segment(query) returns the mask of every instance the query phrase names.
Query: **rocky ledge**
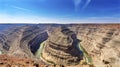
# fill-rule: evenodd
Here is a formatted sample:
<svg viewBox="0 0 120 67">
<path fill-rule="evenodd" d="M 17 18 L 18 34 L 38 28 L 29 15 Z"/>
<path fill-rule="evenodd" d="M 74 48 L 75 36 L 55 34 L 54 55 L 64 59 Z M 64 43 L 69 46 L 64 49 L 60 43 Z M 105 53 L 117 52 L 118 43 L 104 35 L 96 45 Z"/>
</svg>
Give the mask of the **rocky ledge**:
<svg viewBox="0 0 120 67">
<path fill-rule="evenodd" d="M 46 65 L 44 63 L 40 62 L 39 63 L 34 61 L 35 60 L 31 60 L 29 57 L 29 59 L 23 58 L 18 58 L 14 56 L 2 55 L 0 55 L 0 67 L 46 67 Z"/>
</svg>

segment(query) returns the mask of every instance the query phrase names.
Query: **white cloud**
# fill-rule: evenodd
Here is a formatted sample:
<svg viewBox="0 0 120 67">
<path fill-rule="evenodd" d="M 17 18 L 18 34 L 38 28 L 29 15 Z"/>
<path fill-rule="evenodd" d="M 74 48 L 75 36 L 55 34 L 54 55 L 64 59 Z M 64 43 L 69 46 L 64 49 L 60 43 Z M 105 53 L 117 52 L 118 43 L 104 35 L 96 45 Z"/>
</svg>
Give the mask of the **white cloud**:
<svg viewBox="0 0 120 67">
<path fill-rule="evenodd" d="M 75 8 L 75 11 L 77 11 L 82 0 L 73 0 Z"/>
<path fill-rule="evenodd" d="M 91 0 L 87 0 L 83 7 L 81 8 L 84 9 L 90 4 Z"/>
<path fill-rule="evenodd" d="M 11 8 L 12 6 L 12 8 L 24 11 L 31 11 L 29 9 L 17 6 L 13 5 L 10 5 Z"/>
<path fill-rule="evenodd" d="M 31 16 L 16 16 L 12 15 L 14 16 L 5 14 L 0 14 L 0 23 L 33 23 L 37 24 L 40 23 L 64 23 L 64 20 L 61 20 L 50 18 L 51 17 L 47 18 L 43 17 Z"/>
<path fill-rule="evenodd" d="M 69 17 L 65 18 L 66 17 L 62 18 L 63 17 L 59 18 L 52 18 L 48 17 L 50 18 L 46 17 L 48 18 L 44 17 L 32 16 L 13 16 L 15 15 L 11 16 L 13 15 L 0 14 L 0 23 L 32 23 L 36 24 L 41 23 L 59 23 L 63 24 L 76 23 L 120 23 L 120 19 L 119 21 L 120 18 L 110 17 L 90 17 L 83 19 L 78 18 L 74 19 L 68 18 Z"/>
<path fill-rule="evenodd" d="M 81 9 L 84 9 L 90 4 L 91 0 L 77 0 L 73 0 L 75 8 L 75 11 L 78 11 L 79 6 L 81 6 Z M 83 3 L 85 1 L 85 2 L 82 6 L 82 1 Z"/>
</svg>

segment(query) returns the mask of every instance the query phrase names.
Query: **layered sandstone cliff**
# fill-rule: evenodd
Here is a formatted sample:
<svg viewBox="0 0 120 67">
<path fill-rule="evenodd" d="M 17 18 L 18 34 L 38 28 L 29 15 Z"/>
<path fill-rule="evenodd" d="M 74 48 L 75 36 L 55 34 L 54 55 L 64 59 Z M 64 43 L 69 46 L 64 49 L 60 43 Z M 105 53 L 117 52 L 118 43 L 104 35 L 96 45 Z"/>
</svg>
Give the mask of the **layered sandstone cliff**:
<svg viewBox="0 0 120 67">
<path fill-rule="evenodd" d="M 60 65 L 68 66 L 69 65 L 75 65 L 79 64 L 82 59 L 83 59 L 83 55 L 82 53 L 77 46 L 79 41 L 76 37 L 76 34 L 72 31 L 70 31 L 70 29 L 63 27 L 65 28 L 59 28 L 55 29 L 52 33 L 50 33 L 49 37 L 44 43 L 44 47 L 42 49 L 42 53 L 41 57 L 46 61 L 49 63 Z"/>
<path fill-rule="evenodd" d="M 65 49 L 69 49 L 67 48 L 71 49 L 70 47 L 74 41 L 73 41 L 74 39 L 73 38 L 71 42 L 71 37 L 70 39 L 68 38 L 67 40 L 68 35 L 64 35 L 60 32 L 58 31 L 61 31 L 57 29 L 56 32 L 55 32 L 51 30 L 55 29 L 59 27 L 59 25 L 37 25 L 31 26 L 27 25 L 29 26 L 24 26 L 14 27 L 9 29 L 5 31 L 0 33 L 0 53 L 3 54 L 12 55 L 14 56 L 23 58 L 28 57 L 33 59 L 37 58 L 34 55 L 36 51 L 37 51 L 40 46 L 40 45 L 44 40 L 46 45 L 47 44 L 44 50 L 44 51 L 46 50 L 50 51 L 49 56 L 50 58 L 51 56 L 53 60 L 54 58 L 50 55 L 55 54 L 53 55 L 57 57 L 59 53 L 61 58 L 61 49 L 67 50 Z M 70 28 L 69 29 L 75 32 L 76 35 L 77 33 L 76 39 L 77 37 L 80 41 L 81 39 L 81 44 L 83 47 L 87 52 L 92 57 L 94 66 L 99 67 L 119 67 L 120 65 L 120 48 L 119 50 L 120 44 L 120 24 L 114 24 L 110 25 L 106 24 L 101 25 L 99 24 L 77 24 L 75 25 L 67 25 L 65 26 Z M 73 51 L 63 51 L 62 58 L 67 58 L 72 57 L 72 53 L 76 55 L 78 55 L 74 53 L 77 53 L 76 48 L 74 48 Z M 63 61 L 64 60 L 60 60 L 55 62 L 62 64 L 68 64 L 66 63 L 62 63 L 59 61 Z M 86 67 L 83 65 L 78 65 L 75 67 Z M 62 44 L 62 46 L 56 45 L 58 46 L 54 45 L 57 43 L 58 44 Z M 46 31 L 53 32 L 52 35 Z M 73 60 L 75 58 L 73 57 L 74 58 L 69 58 Z M 63 55 L 67 56 L 69 57 L 64 57 Z M 52 44 L 52 46 L 50 47 L 50 44 Z M 50 35 L 52 36 L 48 36 L 48 34 Z M 53 51 L 57 51 L 57 53 L 55 52 Z M 72 63 L 73 61 L 70 63 L 71 65 Z M 77 57 L 76 57 L 77 59 L 79 58 Z M 68 58 L 67 62 L 69 60 Z M 77 64 L 75 63 L 73 63 L 73 64 Z M 54 48 L 50 48 L 52 47 Z M 39 58 L 38 60 L 40 60 Z M 74 67 L 73 65 L 72 67 Z M 58 49 L 55 49 L 56 48 Z M 47 55 L 47 52 L 46 53 Z"/>
<path fill-rule="evenodd" d="M 33 58 L 34 56 L 35 51 L 37 51 L 37 49 L 38 49 L 40 45 L 39 46 L 40 42 L 41 42 L 47 39 L 48 36 L 45 31 L 41 29 L 37 26 L 23 26 L 21 27 L 17 27 L 6 30 L 4 32 L 0 33 L 0 49 L 2 53 L 16 56 L 21 57 L 27 57 L 31 58 L 29 57 Z"/>
<path fill-rule="evenodd" d="M 78 35 L 77 37 L 82 40 L 81 43 L 81 44 L 92 57 L 93 58 L 93 62 L 96 67 L 120 67 L 120 51 L 119 46 L 120 48 L 120 25 L 118 24 L 108 25 L 110 24 L 96 25 L 93 24 L 89 25 L 72 25 L 74 26 L 70 28 L 73 29 Z"/>
</svg>

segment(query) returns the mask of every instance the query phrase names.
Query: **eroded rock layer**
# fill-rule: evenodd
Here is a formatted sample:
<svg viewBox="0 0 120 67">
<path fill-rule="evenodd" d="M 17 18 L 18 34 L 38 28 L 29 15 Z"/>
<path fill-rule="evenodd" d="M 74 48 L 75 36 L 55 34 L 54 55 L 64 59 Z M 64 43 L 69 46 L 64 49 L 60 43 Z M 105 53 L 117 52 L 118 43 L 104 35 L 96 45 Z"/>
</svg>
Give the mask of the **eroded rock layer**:
<svg viewBox="0 0 120 67">
<path fill-rule="evenodd" d="M 12 55 L 22 58 L 31 57 L 32 59 L 36 59 L 32 57 L 40 45 L 44 40 L 46 45 L 47 44 L 44 50 L 45 52 L 46 50 L 46 55 L 44 56 L 54 59 L 52 60 L 57 59 L 58 61 L 55 62 L 62 64 L 63 63 L 57 62 L 60 61 L 59 56 L 61 59 L 65 58 L 69 59 L 69 58 L 73 59 L 71 58 L 72 52 L 74 56 L 74 50 L 69 51 L 66 49 L 70 49 L 71 43 L 71 42 L 77 43 L 74 41 L 77 41 L 74 35 L 74 39 L 67 40 L 63 37 L 67 36 L 60 33 L 61 29 L 57 29 L 56 31 L 51 31 L 61 25 L 57 24 L 59 25 L 49 25 L 38 24 L 40 25 L 28 26 L 30 25 L 24 26 L 19 26 L 10 28 L 3 32 L 0 32 L 0 54 L 7 54 L 7 56 Z M 83 41 L 80 42 L 80 43 L 87 52 L 92 57 L 94 66 L 97 67 L 120 67 L 120 48 L 120 24 L 74 24 L 70 25 L 66 25 L 64 26 L 68 27 L 77 34 L 77 38 Z M 53 32 L 54 33 L 48 34 L 52 36 L 50 38 L 46 33 L 46 28 L 49 32 Z M 84 67 L 86 66 L 78 65 L 76 66 L 70 66 L 73 67 Z M 64 30 L 63 32 L 66 33 L 68 32 Z M 49 38 L 46 42 L 45 40 L 49 37 Z M 64 60 L 60 60 L 64 63 L 63 64 L 67 64 L 62 61 Z M 62 45 L 60 44 L 59 46 L 59 43 L 62 43 Z M 56 56 L 56 59 L 55 57 L 53 58 L 53 56 Z M 73 62 L 72 60 L 71 64 Z M 3 55 L 1 58 L 2 59 Z M 63 26 L 62 24 L 61 26 Z M 40 60 L 39 58 L 38 60 Z M 4 65 L 3 67 L 5 67 Z M 67 42 L 64 42 L 65 41 Z M 8 62 L 9 64 L 9 61 Z"/>
<path fill-rule="evenodd" d="M 36 25 L 33 26 L 22 26 L 14 27 L 4 31 L 5 32 L 0 33 L 0 51 L 5 54 L 13 55 L 19 57 L 23 57 L 23 58 L 27 57 L 31 58 L 29 57 L 33 58 L 34 56 L 35 50 L 36 52 L 38 48 L 36 48 L 40 46 L 39 44 L 45 40 L 46 40 L 48 36 L 47 33 L 48 32 L 46 32 L 41 28 L 40 28 Z"/>
<path fill-rule="evenodd" d="M 74 25 L 70 28 L 72 29 L 74 30 L 74 32 L 75 30 L 78 35 L 77 37 L 82 40 L 81 43 L 81 44 L 92 57 L 93 58 L 93 62 L 96 67 L 119 67 L 120 65 L 120 48 L 119 50 L 120 44 L 120 24 L 102 24 L 104 25 L 100 24 L 102 25 L 95 24 L 97 25 L 93 24 L 89 25 L 84 24 L 82 25 Z"/>
<path fill-rule="evenodd" d="M 76 34 L 72 31 L 70 31 L 70 29 L 63 27 L 62 28 L 58 28 L 53 31 L 49 36 L 49 37 L 46 42 L 45 40 L 45 42 L 44 44 L 45 44 L 42 51 L 42 58 L 48 62 L 48 63 L 52 62 L 53 64 L 64 65 L 76 65 L 80 63 L 80 60 L 82 60 L 82 53 L 78 48 L 77 46 L 79 41 L 76 37 Z"/>
</svg>

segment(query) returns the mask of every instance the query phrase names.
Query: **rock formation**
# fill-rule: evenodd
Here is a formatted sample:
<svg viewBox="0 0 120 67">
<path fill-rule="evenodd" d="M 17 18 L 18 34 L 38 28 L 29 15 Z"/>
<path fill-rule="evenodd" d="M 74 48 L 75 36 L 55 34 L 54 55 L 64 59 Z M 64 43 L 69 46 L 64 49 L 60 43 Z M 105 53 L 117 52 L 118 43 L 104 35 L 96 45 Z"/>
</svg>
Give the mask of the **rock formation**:
<svg viewBox="0 0 120 67">
<path fill-rule="evenodd" d="M 71 65 L 75 65 L 79 64 L 82 59 L 83 59 L 83 57 L 82 53 L 77 46 L 79 41 L 76 37 L 76 34 L 74 32 L 67 28 L 63 27 L 62 28 L 58 28 L 56 29 L 50 34 L 48 39 L 46 40 L 48 41 L 45 41 L 41 56 L 42 59 L 48 63 L 56 64 L 59 65 L 63 65 L 67 66 Z"/>
<path fill-rule="evenodd" d="M 24 58 L 19 58 L 11 56 L 5 55 L 0 55 L 0 67 L 43 67 L 47 66 L 43 63 L 42 62 L 38 63 L 33 60 Z"/>
<path fill-rule="evenodd" d="M 31 57 L 31 59 L 34 55 L 35 51 L 37 51 L 38 48 L 37 47 L 41 46 L 39 45 L 42 41 L 46 40 L 48 36 L 44 30 L 39 28 L 39 27 L 35 25 L 36 26 L 23 26 L 11 28 L 1 33 L 0 34 L 0 49 L 3 53 L 16 56 L 21 57 Z"/>
<path fill-rule="evenodd" d="M 77 38 L 82 40 L 81 43 L 81 44 L 90 55 L 92 56 L 93 60 L 93 64 L 97 67 L 118 67 L 120 66 L 119 62 L 120 64 L 120 48 L 119 50 L 120 44 L 120 24 L 105 24 L 101 25 L 95 24 L 97 25 L 93 24 L 89 25 L 90 24 L 86 25 L 87 24 L 83 25 L 85 24 L 81 25 L 74 25 L 70 28 L 73 29 L 77 34 L 78 32 L 78 34 Z"/>
<path fill-rule="evenodd" d="M 40 25 L 35 25 L 19 26 L 10 28 L 2 32 L 0 32 L 0 50 L 1 54 L 5 54 L 8 56 L 5 58 L 9 58 L 11 55 L 16 57 L 23 58 L 30 58 L 34 60 L 36 57 L 34 56 L 36 52 L 41 45 L 39 44 L 44 43 L 44 47 L 45 46 L 42 52 L 43 54 L 43 59 L 47 59 L 53 61 L 55 61 L 56 64 L 63 65 L 77 65 L 75 66 L 70 66 L 73 67 L 86 67 L 86 66 L 80 64 L 79 66 L 79 63 L 82 58 L 81 57 L 81 53 L 78 52 L 78 47 L 76 47 L 76 41 L 82 40 L 81 41 L 80 43 L 87 52 L 92 57 L 94 66 L 97 67 L 119 67 L 120 65 L 120 48 L 119 50 L 120 44 L 120 24 L 80 24 L 64 25 L 70 28 L 68 29 L 64 28 L 61 29 L 57 27 L 61 25 L 44 25 L 38 24 Z M 1 56 L 0 58 L 1 60 L 3 56 L 0 55 Z M 49 34 L 45 31 L 48 30 Z M 73 35 L 75 31 L 76 35 Z M 2 64 L 1 61 L 0 59 L 0 64 Z M 66 60 L 64 62 L 64 59 L 68 59 Z M 11 64 L 11 61 L 8 61 L 8 63 L 10 62 Z M 36 59 L 40 60 L 42 59 L 38 59 L 38 58 Z M 63 26 L 62 24 L 61 26 Z M 71 36 L 72 34 L 72 38 Z M 18 61 L 20 61 L 19 59 Z M 16 63 L 15 61 L 14 63 Z M 54 30 L 55 29 L 57 30 Z M 73 31 L 70 31 L 71 30 Z"/>
</svg>

